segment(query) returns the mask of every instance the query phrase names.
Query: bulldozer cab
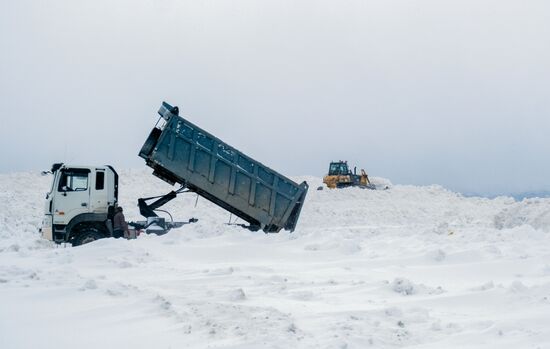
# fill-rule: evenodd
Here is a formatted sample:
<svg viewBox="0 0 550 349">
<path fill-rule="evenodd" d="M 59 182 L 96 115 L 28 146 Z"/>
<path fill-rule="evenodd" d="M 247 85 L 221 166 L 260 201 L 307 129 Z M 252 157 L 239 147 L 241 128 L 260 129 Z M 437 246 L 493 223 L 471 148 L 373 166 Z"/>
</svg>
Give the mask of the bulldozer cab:
<svg viewBox="0 0 550 349">
<path fill-rule="evenodd" d="M 347 175 L 350 173 L 346 162 L 331 162 L 330 165 L 328 174 L 329 176 L 340 175 Z"/>
</svg>

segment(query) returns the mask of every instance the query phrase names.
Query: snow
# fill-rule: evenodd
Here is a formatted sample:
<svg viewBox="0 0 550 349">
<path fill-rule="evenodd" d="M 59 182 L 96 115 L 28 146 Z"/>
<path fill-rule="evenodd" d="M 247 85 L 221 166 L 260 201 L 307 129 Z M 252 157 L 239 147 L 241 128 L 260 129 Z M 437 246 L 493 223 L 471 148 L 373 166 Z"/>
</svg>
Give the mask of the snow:
<svg viewBox="0 0 550 349">
<path fill-rule="evenodd" d="M 311 186 L 295 233 L 264 234 L 226 225 L 230 214 L 193 194 L 183 194 L 167 206 L 178 221 L 197 216 L 200 222 L 175 229 L 165 236 L 143 235 L 136 240 L 104 239 L 76 248 L 61 246 L 42 240 L 36 231 L 42 219 L 43 201 L 51 178 L 31 173 L 0 174 L 0 348 L 121 348 L 398 348 L 545 348 L 550 346 L 550 199 L 528 199 L 518 202 L 506 197 L 491 199 L 462 196 L 438 186 L 391 185 L 388 180 L 373 178 L 375 184 L 391 188 L 377 191 L 354 188 L 316 191 L 322 180 L 314 177 L 293 178 L 297 183 L 306 179 Z M 128 220 L 140 220 L 136 198 L 161 194 L 173 189 L 144 170 L 121 170 L 120 196 Z"/>
</svg>

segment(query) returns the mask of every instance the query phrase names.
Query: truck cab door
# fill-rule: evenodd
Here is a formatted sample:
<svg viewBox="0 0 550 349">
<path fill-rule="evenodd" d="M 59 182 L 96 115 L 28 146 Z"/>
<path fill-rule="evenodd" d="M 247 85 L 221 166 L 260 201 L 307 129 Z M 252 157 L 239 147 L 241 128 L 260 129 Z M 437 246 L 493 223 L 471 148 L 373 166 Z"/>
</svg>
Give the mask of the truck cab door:
<svg viewBox="0 0 550 349">
<path fill-rule="evenodd" d="M 109 205 L 115 203 L 110 203 L 108 199 L 108 191 L 106 185 L 107 183 L 105 169 L 101 169 L 95 168 L 95 179 L 91 185 L 90 196 L 90 212 L 97 213 L 107 213 Z"/>
<path fill-rule="evenodd" d="M 90 211 L 89 205 L 90 201 L 90 169 L 66 168 L 61 171 L 55 190 L 55 197 L 52 209 L 54 224 L 68 224 L 71 219 L 82 213 L 86 213 Z"/>
</svg>

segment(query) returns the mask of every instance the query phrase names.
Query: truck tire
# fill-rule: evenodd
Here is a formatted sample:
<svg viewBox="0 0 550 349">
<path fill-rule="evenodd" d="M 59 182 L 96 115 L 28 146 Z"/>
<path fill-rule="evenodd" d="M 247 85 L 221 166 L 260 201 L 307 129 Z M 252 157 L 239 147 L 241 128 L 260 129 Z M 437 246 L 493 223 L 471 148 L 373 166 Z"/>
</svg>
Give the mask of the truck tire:
<svg viewBox="0 0 550 349">
<path fill-rule="evenodd" d="M 75 237 L 72 242 L 73 247 L 74 246 L 78 246 L 89 243 L 102 238 L 103 238 L 107 237 L 99 231 L 90 227 L 79 232 Z"/>
</svg>

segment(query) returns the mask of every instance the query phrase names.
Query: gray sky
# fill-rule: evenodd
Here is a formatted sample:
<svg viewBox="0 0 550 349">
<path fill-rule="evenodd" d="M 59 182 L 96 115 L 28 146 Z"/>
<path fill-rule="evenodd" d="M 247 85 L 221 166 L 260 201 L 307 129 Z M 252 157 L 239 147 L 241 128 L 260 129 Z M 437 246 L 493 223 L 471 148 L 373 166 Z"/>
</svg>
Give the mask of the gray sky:
<svg viewBox="0 0 550 349">
<path fill-rule="evenodd" d="M 550 189 L 550 1 L 392 1 L 129 1 L 54 1 L 0 0 L 0 172 L 47 169 L 52 162 L 63 161 L 82 164 L 109 163 L 121 168 L 146 166 L 137 153 L 157 118 L 156 112 L 162 100 L 180 106 L 181 114 L 256 159 L 286 175 L 324 175 L 331 160 L 345 159 L 375 176 L 386 177 L 398 184 L 440 184 L 455 190 L 487 193 Z"/>
</svg>

